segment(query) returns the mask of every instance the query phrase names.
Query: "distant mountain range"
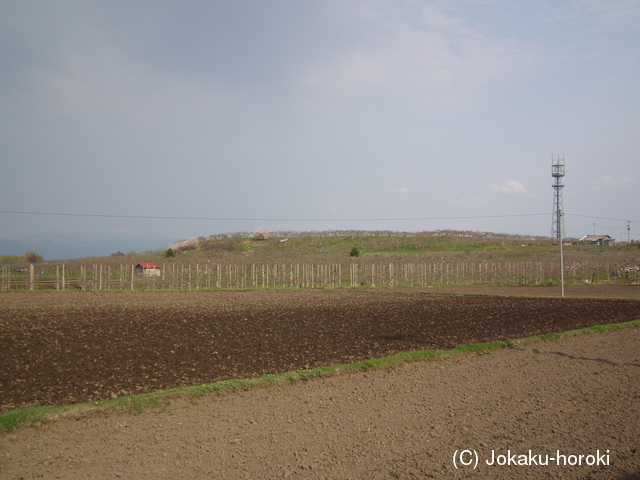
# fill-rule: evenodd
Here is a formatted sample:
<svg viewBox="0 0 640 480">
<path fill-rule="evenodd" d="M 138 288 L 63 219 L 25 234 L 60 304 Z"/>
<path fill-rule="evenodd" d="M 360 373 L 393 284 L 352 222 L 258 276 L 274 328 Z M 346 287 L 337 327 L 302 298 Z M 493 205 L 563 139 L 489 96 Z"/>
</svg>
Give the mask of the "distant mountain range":
<svg viewBox="0 0 640 480">
<path fill-rule="evenodd" d="M 22 255 L 27 251 L 34 252 L 43 257 L 45 261 L 79 258 L 108 256 L 115 253 L 143 252 L 153 250 L 165 249 L 177 240 L 165 237 L 122 233 L 85 234 L 70 232 L 55 232 L 42 234 L 30 235 L 7 239 L 0 239 L 0 256 L 7 255 Z"/>
</svg>

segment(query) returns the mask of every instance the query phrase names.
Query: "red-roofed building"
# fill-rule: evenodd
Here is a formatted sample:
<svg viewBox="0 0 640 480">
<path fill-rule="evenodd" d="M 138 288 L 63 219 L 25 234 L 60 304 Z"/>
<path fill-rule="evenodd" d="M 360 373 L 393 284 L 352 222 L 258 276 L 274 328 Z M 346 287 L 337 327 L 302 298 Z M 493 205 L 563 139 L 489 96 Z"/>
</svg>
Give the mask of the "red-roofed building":
<svg viewBox="0 0 640 480">
<path fill-rule="evenodd" d="M 137 275 L 150 276 L 161 276 L 161 268 L 154 263 L 138 263 L 134 268 L 134 270 Z"/>
</svg>

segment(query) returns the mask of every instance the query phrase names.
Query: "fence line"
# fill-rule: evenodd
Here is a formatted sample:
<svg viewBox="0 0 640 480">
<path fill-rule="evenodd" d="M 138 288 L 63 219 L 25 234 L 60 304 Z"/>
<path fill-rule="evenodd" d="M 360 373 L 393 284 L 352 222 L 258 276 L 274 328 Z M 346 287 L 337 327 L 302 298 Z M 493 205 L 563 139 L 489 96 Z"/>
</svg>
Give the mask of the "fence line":
<svg viewBox="0 0 640 480">
<path fill-rule="evenodd" d="M 531 284 L 536 285 L 560 282 L 559 267 L 555 262 L 518 262 L 496 261 L 458 262 L 369 263 L 356 260 L 348 264 L 338 263 L 254 263 L 248 264 L 198 263 L 161 265 L 160 275 L 137 275 L 133 265 L 121 265 L 117 266 L 97 264 L 73 266 L 63 264 L 47 269 L 31 264 L 25 269 L 5 265 L 1 267 L 0 290 L 4 291 L 21 289 L 86 290 L 176 290 L 270 288 L 425 287 L 429 285 L 446 285 L 486 283 Z M 638 270 L 623 271 L 607 263 L 576 262 L 565 266 L 565 281 L 575 283 L 636 282 Z"/>
</svg>

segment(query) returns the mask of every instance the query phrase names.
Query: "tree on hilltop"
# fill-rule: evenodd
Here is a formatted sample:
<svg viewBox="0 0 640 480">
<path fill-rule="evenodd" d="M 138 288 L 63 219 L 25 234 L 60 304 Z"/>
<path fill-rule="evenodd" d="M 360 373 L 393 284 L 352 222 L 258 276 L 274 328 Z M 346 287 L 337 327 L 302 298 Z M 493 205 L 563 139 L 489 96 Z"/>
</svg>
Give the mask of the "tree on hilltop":
<svg viewBox="0 0 640 480">
<path fill-rule="evenodd" d="M 25 252 L 24 256 L 28 263 L 38 263 L 43 261 L 44 260 L 42 256 L 37 254 L 33 252 Z"/>
<path fill-rule="evenodd" d="M 254 232 L 254 238 L 258 240 L 264 240 L 268 239 L 272 237 L 272 233 L 269 229 L 261 228 L 263 229 L 259 229 Z"/>
</svg>

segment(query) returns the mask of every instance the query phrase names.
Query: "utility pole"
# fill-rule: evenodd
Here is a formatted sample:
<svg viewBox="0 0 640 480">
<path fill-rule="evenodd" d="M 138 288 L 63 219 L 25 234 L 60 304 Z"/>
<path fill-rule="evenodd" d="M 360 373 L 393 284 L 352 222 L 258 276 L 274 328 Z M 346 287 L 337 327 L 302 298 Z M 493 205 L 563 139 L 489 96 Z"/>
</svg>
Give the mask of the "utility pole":
<svg viewBox="0 0 640 480">
<path fill-rule="evenodd" d="M 558 242 L 560 250 L 560 266 L 561 288 L 561 296 L 564 297 L 564 275 L 563 252 L 564 224 L 563 218 L 564 214 L 563 210 L 562 189 L 564 186 L 561 179 L 565 176 L 564 154 L 561 158 L 559 154 L 555 160 L 552 154 L 552 176 L 554 180 L 553 186 L 554 190 L 554 207 L 552 215 L 552 237 L 556 238 Z"/>
<path fill-rule="evenodd" d="M 627 221 L 628 225 L 627 226 L 628 244 L 629 247 L 630 245 L 630 225 L 631 221 Z"/>
</svg>

